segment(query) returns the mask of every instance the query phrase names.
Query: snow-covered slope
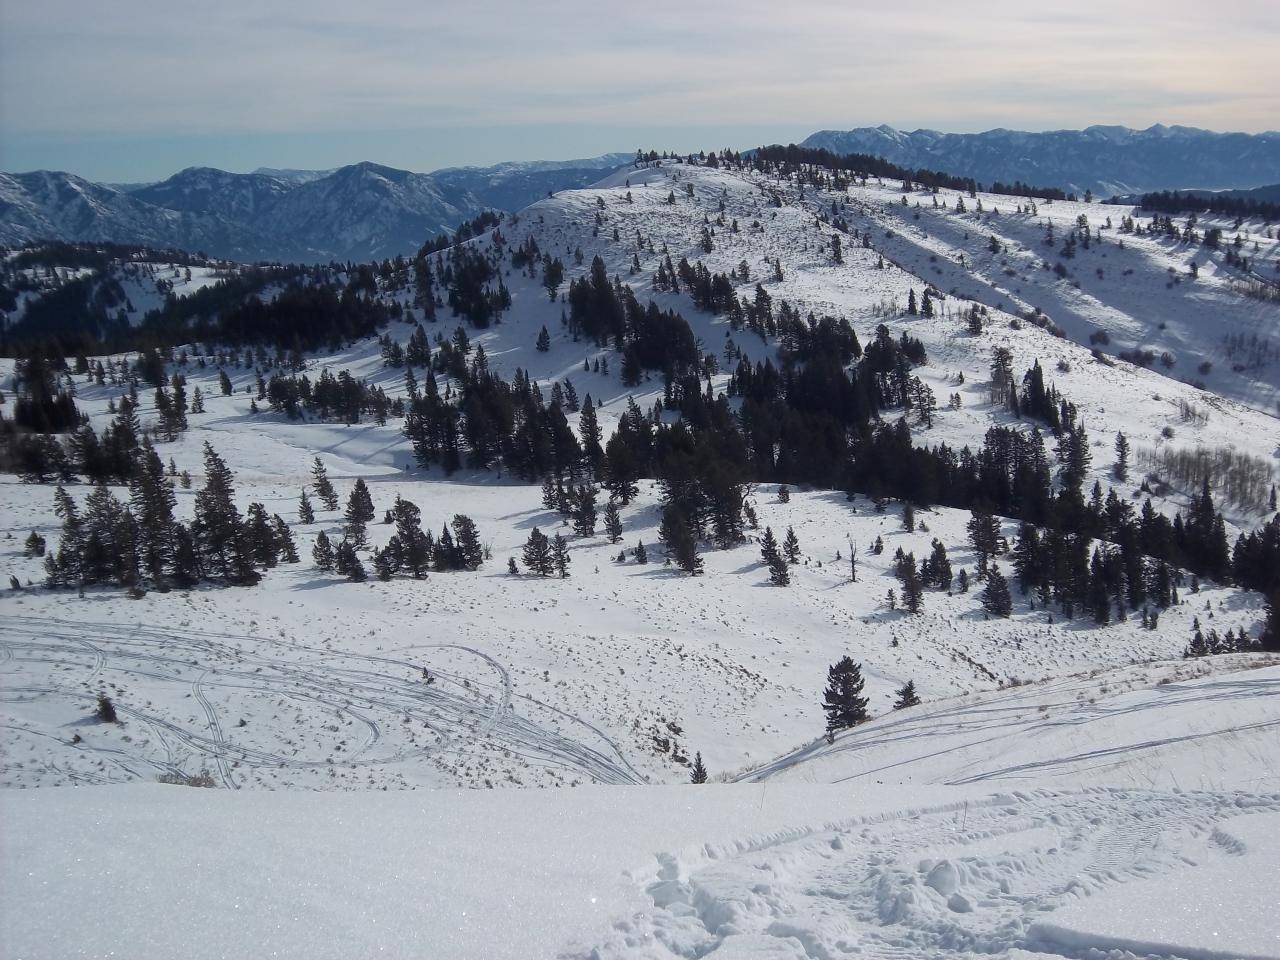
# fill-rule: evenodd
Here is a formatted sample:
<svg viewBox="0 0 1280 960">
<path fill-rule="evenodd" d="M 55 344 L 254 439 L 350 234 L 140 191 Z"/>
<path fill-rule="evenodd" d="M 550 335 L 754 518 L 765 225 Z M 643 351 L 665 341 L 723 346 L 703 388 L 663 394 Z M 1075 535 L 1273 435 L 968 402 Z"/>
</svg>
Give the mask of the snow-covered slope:
<svg viewBox="0 0 1280 960">
<path fill-rule="evenodd" d="M 400 419 L 344 426 L 252 412 L 254 369 L 228 365 L 234 393 L 221 395 L 216 358 L 193 354 L 182 371 L 207 405 L 160 455 L 194 482 L 176 490 L 179 517 L 190 518 L 207 440 L 232 467 L 240 507 L 256 500 L 288 522 L 304 560 L 267 571 L 258 587 L 146 593 L 42 591 L 40 562 L 21 548 L 32 529 L 57 544 L 51 489 L 0 477 L 0 572 L 32 588 L 0 593 L 0 812 L 15 839 L 0 854 L 0 939 L 14 955 L 487 957 L 820 957 L 1047 956 L 1276 957 L 1274 933 L 1256 911 L 1215 945 L 1189 893 L 1204 877 L 1245 876 L 1253 889 L 1274 889 L 1279 667 L 1251 655 L 1180 661 L 1197 618 L 1205 629 L 1260 631 L 1261 598 L 1213 584 L 1186 590 L 1150 631 L 1134 616 L 1102 627 L 1064 620 L 1021 596 L 1010 619 L 987 619 L 975 593 L 928 591 L 918 617 L 888 607 L 895 549 L 926 554 L 937 537 L 957 570 L 976 568 L 960 510 L 920 510 L 909 533 L 898 510 L 826 490 L 752 488 L 761 527 L 794 528 L 803 552 L 788 589 L 770 587 L 756 540 L 704 554 L 705 576 L 689 579 L 664 563 L 656 538 L 661 491 L 649 481 L 622 511 L 623 541 L 571 536 L 568 581 L 507 573 L 532 527 L 570 534 L 536 488 L 495 471 L 443 474 L 416 468 Z M 915 372 L 943 399 L 931 428 L 913 425 L 917 444 L 977 445 L 990 425 L 1033 428 L 986 398 L 991 349 L 1007 346 L 1020 375 L 1035 359 L 1080 412 L 1095 442 L 1089 480 L 1111 486 L 1112 434 L 1124 430 L 1136 447 L 1230 445 L 1272 464 L 1280 444 L 1273 367 L 1250 372 L 1239 402 L 1125 363 L 1098 363 L 1087 346 L 1005 313 L 1019 295 L 1039 306 L 1049 286 L 971 292 L 993 308 L 980 335 L 961 318 L 967 273 L 934 274 L 997 228 L 1016 244 L 1009 198 L 981 197 L 997 224 L 933 207 L 893 209 L 894 184 L 854 186 L 842 213 L 874 246 L 846 234 L 843 265 L 830 257 L 832 228 L 816 218 L 835 198 L 750 174 L 675 163 L 614 173 L 592 187 L 544 198 L 500 226 L 512 248 L 531 236 L 575 277 L 597 256 L 640 296 L 680 309 L 708 352 L 766 359 L 777 346 L 651 286 L 662 249 L 726 273 L 746 261 L 750 280 L 803 312 L 847 316 L 865 344 L 881 322 L 922 340 L 930 361 Z M 297 499 L 319 455 L 343 498 L 364 478 L 379 518 L 398 495 L 417 503 L 433 531 L 460 512 L 476 521 L 489 554 L 481 570 L 351 584 L 309 562 L 317 534 L 341 535 L 339 510 L 302 524 Z M 615 353 L 572 338 L 537 276 L 504 267 L 512 304 L 498 324 L 468 333 L 504 377 L 523 368 L 547 391 L 567 378 L 596 400 L 607 432 L 633 398 L 645 410 L 664 394 L 659 377 L 625 388 Z M 1157 284 L 1174 252 L 1106 232 L 1096 254 L 1125 260 L 1185 343 L 1211 344 L 1221 326 L 1249 320 L 1208 265 L 1197 284 Z M 862 664 L 873 721 L 825 742 L 820 701 L 828 666 L 846 653 Z M 385 367 L 375 340 L 306 357 L 308 377 L 342 370 L 403 396 L 403 370 Z M 418 321 L 447 338 L 458 323 L 443 306 L 434 325 L 422 318 L 412 288 L 384 286 L 376 295 L 407 310 L 386 332 L 403 344 Z M 101 430 L 126 387 L 77 379 L 76 403 Z M 905 315 L 907 293 L 930 281 L 944 294 L 933 319 Z M 1138 324 L 1160 322 L 1112 286 L 1097 294 Z M 1163 940 L 1125 914 L 1173 904 Z M 1256 527 L 1264 511 L 1236 504 L 1227 509 L 1232 531 Z M 925 702 L 894 713 L 893 691 L 910 679 Z M 109 693 L 123 724 L 93 720 L 97 693 Z M 684 786 L 695 751 L 718 782 Z M 1054 204 L 1044 217 L 1096 216 L 1088 205 Z M 1184 506 L 1186 491 L 1171 487 L 1153 501 L 1164 511 Z M 207 775 L 215 791 L 157 784 Z M 1071 335 L 1065 304 L 1044 310 Z M 393 528 L 373 523 L 369 539 L 383 545 Z M 651 549 L 647 565 L 629 553 L 639 540 Z M 1 361 L 0 383 L 9 394 L 12 361 Z M 158 415 L 143 389 L 142 423 Z M 1264 324 L 1274 307 L 1248 301 Z M 1116 491 L 1132 502 L 1138 477 Z M 1127 327 L 1112 320 L 1113 351 Z"/>
</svg>

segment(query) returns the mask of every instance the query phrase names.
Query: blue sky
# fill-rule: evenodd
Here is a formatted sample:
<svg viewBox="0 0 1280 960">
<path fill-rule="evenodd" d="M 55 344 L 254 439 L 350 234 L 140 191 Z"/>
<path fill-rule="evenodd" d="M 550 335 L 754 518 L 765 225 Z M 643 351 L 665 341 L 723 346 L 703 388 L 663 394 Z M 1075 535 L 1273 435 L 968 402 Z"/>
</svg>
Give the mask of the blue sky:
<svg viewBox="0 0 1280 960">
<path fill-rule="evenodd" d="M 879 124 L 970 132 L 997 126 L 1039 130 L 1110 122 L 1142 127 L 1157 122 L 1251 132 L 1280 126 L 1280 86 L 1269 82 L 1280 43 L 1280 4 L 1270 0 L 1078 0 L 1070 6 L 1036 0 L 894 0 L 646 1 L 442 2 L 227 0 L 220 4 L 126 0 L 97 5 L 78 0 L 0 0 L 0 170 L 67 169 L 96 179 L 126 181 L 158 179 L 191 164 L 246 171 L 261 166 L 324 168 L 366 159 L 417 170 L 511 159 L 563 159 L 643 146 L 686 150 L 799 139 L 813 130 Z"/>
</svg>

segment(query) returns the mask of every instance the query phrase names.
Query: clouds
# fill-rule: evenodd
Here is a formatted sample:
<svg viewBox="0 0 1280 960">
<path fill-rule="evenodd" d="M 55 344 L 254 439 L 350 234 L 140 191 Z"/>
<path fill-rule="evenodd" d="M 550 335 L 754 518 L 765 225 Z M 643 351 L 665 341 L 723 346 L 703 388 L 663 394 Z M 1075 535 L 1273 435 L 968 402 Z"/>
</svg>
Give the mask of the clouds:
<svg viewBox="0 0 1280 960">
<path fill-rule="evenodd" d="M 1080 0 L 1069 8 L 1029 0 L 849 2 L 736 0 L 614 2 L 477 0 L 440 2 L 228 0 L 218 5 L 130 0 L 91 6 L 80 0 L 0 1 L 0 139 L 9 144 L 90 137 L 269 136 L 540 124 L 668 126 L 801 124 L 816 128 L 882 122 L 963 130 L 998 125 L 1040 128 L 1107 123 L 1189 123 L 1220 129 L 1264 130 L 1280 115 L 1280 97 L 1266 81 L 1280 37 L 1280 6 L 1269 0 L 1221 0 L 1213 6 L 1181 0 Z"/>
</svg>

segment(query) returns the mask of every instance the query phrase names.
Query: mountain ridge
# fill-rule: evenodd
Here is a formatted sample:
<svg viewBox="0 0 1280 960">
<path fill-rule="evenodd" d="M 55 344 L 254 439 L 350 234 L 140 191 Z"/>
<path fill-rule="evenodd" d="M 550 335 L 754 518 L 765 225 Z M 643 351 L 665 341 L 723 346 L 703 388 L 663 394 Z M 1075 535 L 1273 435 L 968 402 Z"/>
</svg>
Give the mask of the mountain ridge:
<svg viewBox="0 0 1280 960">
<path fill-rule="evenodd" d="M 985 183 L 1021 181 L 1061 187 L 1070 191 L 1106 196 L 1172 189 L 1248 189 L 1280 181 L 1280 132 L 1222 133 L 1187 126 L 1155 124 L 1143 130 L 1114 125 L 1092 125 L 1081 130 L 1022 131 L 1000 128 L 974 133 L 949 133 L 923 128 L 905 132 L 884 124 L 874 127 L 818 131 L 806 138 L 801 146 L 824 148 L 836 153 L 868 153 L 907 166 L 946 170 L 950 174 L 973 177 Z"/>
<path fill-rule="evenodd" d="M 132 243 L 192 250 L 232 259 L 319 262 L 330 260 L 370 260 L 414 252 L 425 241 L 488 209 L 515 210 L 559 189 L 587 185 L 632 159 L 629 153 L 613 153 L 594 158 L 560 161 L 511 161 L 487 167 L 452 167 L 424 174 L 367 161 L 324 171 L 261 168 L 250 173 L 235 173 L 205 166 L 188 167 L 155 184 L 117 185 L 98 183 L 65 171 L 0 172 L 0 244 L 19 245 L 39 240 Z"/>
</svg>

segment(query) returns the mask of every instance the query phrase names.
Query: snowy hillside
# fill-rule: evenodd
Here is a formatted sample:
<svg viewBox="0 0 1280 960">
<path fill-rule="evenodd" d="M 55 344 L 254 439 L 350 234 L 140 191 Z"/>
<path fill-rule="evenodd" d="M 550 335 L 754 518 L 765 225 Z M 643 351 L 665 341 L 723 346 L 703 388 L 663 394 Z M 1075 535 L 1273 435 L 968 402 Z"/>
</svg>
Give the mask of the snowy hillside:
<svg viewBox="0 0 1280 960">
<path fill-rule="evenodd" d="M 980 448 L 992 427 L 1055 444 L 1050 428 L 992 393 L 993 357 L 1005 349 L 1017 385 L 1035 365 L 1074 409 L 1088 445 L 1079 486 L 1117 511 L 1190 518 L 1199 487 L 1166 469 L 1177 451 L 1238 459 L 1210 483 L 1229 543 L 1271 521 L 1280 436 L 1279 304 L 1245 297 L 1224 251 L 1119 228 L 1133 208 L 1023 198 L 916 191 L 873 179 L 836 191 L 750 169 L 664 161 L 541 199 L 476 238 L 408 262 L 297 273 L 218 325 L 174 311 L 172 352 L 87 357 L 48 374 L 110 451 L 135 413 L 173 498 L 173 576 L 70 582 L 60 564 L 72 514 L 140 537 L 146 498 L 112 474 L 99 486 L 73 471 L 56 498 L 54 469 L 0 474 L 0 569 L 16 586 L 0 594 L 0 809 L 13 840 L 0 855 L 0 941 L 12 955 L 721 958 L 1089 957 L 1109 960 L 1280 957 L 1263 892 L 1276 888 L 1280 668 L 1274 654 L 1247 651 L 1182 660 L 1195 635 L 1261 637 L 1265 599 L 1231 579 L 1177 575 L 1168 607 L 1103 603 L 1098 621 L 1014 577 L 1018 520 L 995 518 L 991 557 L 974 547 L 975 511 L 746 477 L 743 537 L 698 542 L 701 575 L 689 577 L 658 534 L 679 476 L 642 476 L 617 506 L 620 536 L 557 505 L 555 486 L 523 478 L 516 448 L 477 465 L 478 382 L 500 399 L 526 389 L 525 425 L 547 404 L 582 442 L 592 411 L 606 440 L 641 419 L 672 448 L 682 443 L 679 386 L 570 324 L 572 289 L 599 264 L 644 303 L 680 312 L 697 344 L 693 394 L 726 395 L 715 409 L 744 410 L 734 372 L 767 361 L 797 378 L 793 330 L 771 337 L 657 278 L 684 258 L 726 278 L 734 296 L 846 321 L 861 345 L 915 339 L 926 358 L 909 372 L 937 403 L 878 410 L 886 430 L 909 421 L 911 450 Z M 211 575 L 184 585 L 176 576 L 182 537 L 200 536 L 221 476 L 206 444 L 226 462 L 231 503 L 296 546 L 296 563 L 274 547 L 239 587 Z M 212 288 L 232 268 L 157 260 L 112 266 L 137 318 L 165 299 Z M 477 569 L 445 561 L 415 577 L 386 558 L 402 548 L 407 500 L 441 544 L 462 514 L 478 528 Z M 824 736 L 827 670 L 846 655 L 861 666 L 868 721 Z M 464 407 L 465 458 L 448 467 L 411 436 L 431 403 Z M 385 208 L 347 222 L 354 198 L 316 206 L 325 233 L 381 244 L 396 226 Z M 371 165 L 290 186 L 273 207 L 373 177 L 388 198 L 416 186 Z M 564 538 L 569 577 L 537 576 L 526 549 L 534 529 Z M 902 563 L 943 554 L 955 578 L 928 584 L 909 613 Z M 1272 227 L 1243 223 L 1241 244 L 1258 269 L 1278 256 Z M 321 538 L 347 547 L 369 576 L 345 576 L 312 558 Z M 0 359 L 7 422 L 37 375 Z M 796 547 L 782 587 L 761 549 L 767 530 Z M 486 271 L 482 325 L 463 318 L 464 278 Z M 988 563 L 1009 578 L 1009 617 L 988 604 Z M 344 509 L 366 487 L 372 504 L 362 546 Z M 1083 215 L 1091 232 L 1058 275 L 1052 267 Z M 342 412 L 312 402 L 322 386 L 364 399 Z M 345 336 L 332 317 L 376 317 L 375 336 Z M 1115 359 L 1135 347 L 1175 356 L 1172 366 Z M 1128 476 L 1117 478 L 1117 433 L 1132 447 Z M 337 508 L 322 503 L 315 461 L 335 486 Z M 35 269 L 26 278 L 54 287 L 76 278 Z M 1195 922 L 1211 880 L 1214 923 Z M 567 485 L 594 483 L 587 466 L 575 466 Z M 909 682 L 921 703 L 893 709 Z M 1069 451 L 1046 466 L 1059 486 Z M 304 374 L 311 400 L 287 399 Z M 688 784 L 698 757 L 711 782 Z M 84 429 L 67 450 L 84 460 Z"/>
</svg>

